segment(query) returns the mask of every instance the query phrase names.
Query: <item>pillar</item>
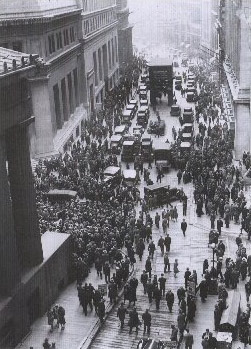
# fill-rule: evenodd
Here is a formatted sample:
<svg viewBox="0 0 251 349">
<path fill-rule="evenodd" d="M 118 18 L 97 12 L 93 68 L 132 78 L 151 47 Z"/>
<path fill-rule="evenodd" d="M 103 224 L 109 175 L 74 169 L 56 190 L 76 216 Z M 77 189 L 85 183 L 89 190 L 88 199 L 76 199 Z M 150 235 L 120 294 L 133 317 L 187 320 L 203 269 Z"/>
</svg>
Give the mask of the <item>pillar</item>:
<svg viewBox="0 0 251 349">
<path fill-rule="evenodd" d="M 37 265 L 43 261 L 43 256 L 36 204 L 35 192 L 30 159 L 29 144 L 27 134 L 27 125 L 20 125 L 9 130 L 8 139 L 6 143 L 7 147 L 7 155 L 8 161 L 9 177 L 14 223 L 16 234 L 16 238 L 21 265 L 24 267 L 29 267 Z"/>
<path fill-rule="evenodd" d="M 236 129 L 235 134 L 235 156 L 236 160 L 241 160 L 244 150 L 246 151 L 250 151 L 250 125 L 251 121 L 249 108 L 249 104 L 243 104 L 239 103 L 241 104 L 235 104 Z"/>
<path fill-rule="evenodd" d="M 54 151 L 53 136 L 53 127 L 51 109 L 49 89 L 48 82 L 48 77 L 39 77 L 41 78 L 31 79 L 30 82 L 31 86 L 32 102 L 33 114 L 35 117 L 36 144 L 36 155 L 49 153 Z"/>
<path fill-rule="evenodd" d="M 11 204 L 9 186 L 6 164 L 5 144 L 5 140 L 3 136 L 0 136 L 0 197 L 1 201 L 0 208 L 0 295 L 5 296 L 10 295 L 13 289 L 20 281 L 20 272 L 16 242 L 15 237 L 14 223 Z"/>
</svg>

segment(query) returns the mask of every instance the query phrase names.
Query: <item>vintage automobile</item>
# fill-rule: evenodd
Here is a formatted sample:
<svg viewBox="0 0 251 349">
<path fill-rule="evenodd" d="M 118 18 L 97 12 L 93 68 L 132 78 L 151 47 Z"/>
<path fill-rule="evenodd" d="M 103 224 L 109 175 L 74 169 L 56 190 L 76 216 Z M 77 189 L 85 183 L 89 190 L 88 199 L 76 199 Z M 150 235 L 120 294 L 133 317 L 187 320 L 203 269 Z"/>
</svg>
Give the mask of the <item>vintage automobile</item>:
<svg viewBox="0 0 251 349">
<path fill-rule="evenodd" d="M 140 91 L 139 94 L 139 99 L 142 100 L 146 100 L 147 98 L 147 91 Z"/>
<path fill-rule="evenodd" d="M 142 74 L 140 80 L 141 83 L 146 84 L 149 78 L 147 74 Z"/>
<path fill-rule="evenodd" d="M 193 86 L 189 87 L 187 87 L 187 93 L 194 93 L 195 95 L 196 91 L 196 88 Z"/>
<path fill-rule="evenodd" d="M 184 112 L 183 115 L 183 124 L 188 123 L 193 123 L 193 113 L 189 112 Z"/>
<path fill-rule="evenodd" d="M 66 190 L 55 189 L 51 190 L 47 193 L 45 195 L 50 201 L 55 202 L 64 201 L 74 199 L 77 197 L 77 192 L 72 190 Z"/>
<path fill-rule="evenodd" d="M 127 133 L 129 134 L 125 134 L 123 138 L 123 141 L 133 141 L 134 143 L 134 151 L 135 155 L 139 153 L 140 153 L 141 144 L 141 140 L 139 136 L 137 135 L 131 134 Z"/>
<path fill-rule="evenodd" d="M 194 82 L 192 81 L 188 81 L 187 84 L 187 88 L 190 92 L 191 87 L 192 89 L 193 87 L 195 92 Z"/>
<path fill-rule="evenodd" d="M 193 79 L 194 80 L 195 79 L 195 75 L 193 74 L 188 74 L 188 79 Z"/>
<path fill-rule="evenodd" d="M 177 75 L 176 77 L 175 75 L 175 81 L 180 81 L 182 84 L 182 76 L 181 75 Z"/>
<path fill-rule="evenodd" d="M 135 105 L 135 107 L 137 112 L 138 106 L 138 101 L 135 99 L 130 100 L 130 104 L 129 102 L 130 106 L 131 104 Z"/>
<path fill-rule="evenodd" d="M 189 152 L 191 149 L 191 143 L 189 142 L 182 142 L 180 146 L 181 153 L 182 152 Z"/>
<path fill-rule="evenodd" d="M 170 169 L 171 165 L 171 148 L 169 143 L 157 142 L 155 142 L 154 145 L 154 156 L 156 167 L 162 167 L 162 169 L 167 171 Z"/>
<path fill-rule="evenodd" d="M 121 180 L 121 171 L 120 167 L 114 166 L 110 166 L 106 168 L 103 173 L 104 176 L 103 181 L 112 185 L 116 185 L 120 184 Z"/>
<path fill-rule="evenodd" d="M 147 135 L 142 135 L 141 142 L 141 153 L 143 157 L 144 161 L 149 161 L 150 158 L 152 153 L 152 141 L 151 136 Z"/>
<path fill-rule="evenodd" d="M 141 137 L 144 131 L 144 128 L 142 126 L 138 125 L 137 125 L 133 127 L 133 135 L 139 139 L 141 139 Z"/>
<path fill-rule="evenodd" d="M 117 135 L 123 136 L 127 131 L 128 129 L 126 125 L 119 125 L 121 126 L 116 126 L 114 130 L 114 134 Z"/>
<path fill-rule="evenodd" d="M 180 116 L 181 114 L 181 109 L 179 105 L 172 105 L 171 108 L 170 115 L 173 116 Z"/>
<path fill-rule="evenodd" d="M 147 186 L 144 187 L 144 197 L 146 201 L 151 197 L 157 196 L 157 202 L 160 206 L 164 205 L 168 202 L 166 201 L 173 202 L 178 200 L 180 201 L 184 195 L 183 191 L 176 188 L 170 188 L 170 186 L 166 184 L 157 184 L 159 183 Z"/>
<path fill-rule="evenodd" d="M 193 134 L 193 124 L 191 123 L 185 123 L 184 125 L 183 123 L 182 129 L 182 133 L 189 133 Z"/>
<path fill-rule="evenodd" d="M 137 110 L 137 106 L 134 104 L 129 104 L 126 106 L 126 110 L 132 111 L 131 118 L 132 120 L 136 114 Z"/>
<path fill-rule="evenodd" d="M 140 95 L 140 92 L 146 92 L 147 94 L 147 88 L 146 84 L 141 84 L 143 83 L 139 84 L 138 88 L 138 92 Z"/>
<path fill-rule="evenodd" d="M 121 153 L 122 146 L 123 142 L 123 137 L 120 135 L 112 135 L 110 139 L 110 148 L 112 153 L 118 155 Z"/>
<path fill-rule="evenodd" d="M 181 90 L 182 88 L 182 81 L 178 80 L 176 80 L 175 83 L 175 90 Z"/>
<path fill-rule="evenodd" d="M 192 134 L 191 133 L 187 133 L 183 132 L 182 135 L 182 141 L 185 142 L 191 142 L 192 138 Z"/>
<path fill-rule="evenodd" d="M 195 96 L 194 92 L 187 92 L 186 99 L 187 102 L 194 102 L 194 98 Z"/>
<path fill-rule="evenodd" d="M 149 104 L 148 99 L 142 99 L 141 98 L 140 103 L 141 108 L 143 106 L 147 106 L 148 108 Z"/>
<path fill-rule="evenodd" d="M 142 126 L 145 127 L 146 127 L 147 123 L 148 123 L 149 115 L 149 108 L 147 106 L 143 106 L 138 109 L 137 118 L 137 124 Z"/>
<path fill-rule="evenodd" d="M 160 136 L 164 136 L 165 132 L 165 124 L 164 120 L 159 120 L 161 121 L 150 121 L 149 127 L 147 131 L 148 133 L 153 134 L 159 134 Z"/>
<path fill-rule="evenodd" d="M 133 162 L 135 158 L 135 141 L 131 140 L 129 141 L 124 141 L 123 144 L 122 151 L 121 160 L 127 162 Z"/>
<path fill-rule="evenodd" d="M 193 115 L 193 108 L 191 107 L 185 107 L 183 111 L 185 113 L 192 113 Z"/>
<path fill-rule="evenodd" d="M 127 124 L 125 125 L 131 126 L 131 121 L 133 117 L 134 113 L 133 110 L 126 110 L 128 109 L 124 110 L 122 115 L 121 118 L 121 123 L 123 124 Z"/>
<path fill-rule="evenodd" d="M 129 170 L 124 170 L 123 173 L 123 182 L 127 184 L 128 185 L 135 185 L 136 183 L 136 170 L 132 169 L 127 169 Z"/>
</svg>

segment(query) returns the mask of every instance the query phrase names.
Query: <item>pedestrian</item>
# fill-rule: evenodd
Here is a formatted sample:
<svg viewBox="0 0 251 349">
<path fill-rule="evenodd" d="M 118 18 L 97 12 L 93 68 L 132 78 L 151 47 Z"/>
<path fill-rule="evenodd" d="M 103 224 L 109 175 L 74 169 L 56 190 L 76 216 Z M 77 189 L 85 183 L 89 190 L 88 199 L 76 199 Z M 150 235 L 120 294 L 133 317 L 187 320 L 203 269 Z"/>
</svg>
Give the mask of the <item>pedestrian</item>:
<svg viewBox="0 0 251 349">
<path fill-rule="evenodd" d="M 174 293 L 172 292 L 173 291 L 169 289 L 166 294 L 166 300 L 168 308 L 170 313 L 172 313 L 172 310 L 174 302 Z"/>
<path fill-rule="evenodd" d="M 178 183 L 178 185 L 180 185 L 183 173 L 182 172 L 180 168 L 177 173 Z"/>
<path fill-rule="evenodd" d="M 53 310 L 52 309 L 48 309 L 47 314 L 48 324 L 50 327 L 50 332 L 54 331 L 53 330 L 54 318 Z"/>
<path fill-rule="evenodd" d="M 170 264 L 169 259 L 167 251 L 164 255 L 164 273 L 165 273 L 167 272 L 167 268 L 168 268 L 168 272 L 171 272 L 170 271 Z"/>
<path fill-rule="evenodd" d="M 154 287 L 151 281 L 151 279 L 148 279 L 148 281 L 146 289 L 148 297 L 149 303 L 153 302 L 152 301 Z"/>
<path fill-rule="evenodd" d="M 149 256 L 146 261 L 145 265 L 145 269 L 148 274 L 149 272 L 149 278 L 151 278 L 151 274 L 152 268 L 151 263 L 150 256 Z"/>
<path fill-rule="evenodd" d="M 158 281 L 160 286 L 160 291 L 164 298 L 165 294 L 165 285 L 167 280 L 164 276 L 164 274 L 161 274 L 161 276 Z"/>
<path fill-rule="evenodd" d="M 123 328 L 125 319 L 125 316 L 127 312 L 127 310 L 124 306 L 124 303 L 121 303 L 121 304 L 117 311 L 117 317 L 119 318 L 121 326 L 120 324 L 120 326 L 121 330 Z"/>
<path fill-rule="evenodd" d="M 187 228 L 187 223 L 184 218 L 183 221 L 181 223 L 181 229 L 183 233 L 184 238 L 185 236 L 185 235 Z"/>
<path fill-rule="evenodd" d="M 186 216 L 187 214 L 187 196 L 184 196 L 183 201 L 183 216 Z"/>
<path fill-rule="evenodd" d="M 217 221 L 217 230 L 219 234 L 220 236 L 221 234 L 221 233 L 223 225 L 223 221 L 220 217 Z"/>
<path fill-rule="evenodd" d="M 148 275 L 144 269 L 143 272 L 141 275 L 141 279 L 140 279 L 144 289 L 144 294 L 148 293 L 147 292 L 147 287 Z"/>
<path fill-rule="evenodd" d="M 186 329 L 184 335 L 185 349 L 192 349 L 194 341 L 193 336 L 189 331 L 189 329 Z"/>
<path fill-rule="evenodd" d="M 66 321 L 65 320 L 65 309 L 61 306 L 59 306 L 58 311 L 58 327 L 59 325 L 61 326 L 61 330 L 64 330 Z"/>
<path fill-rule="evenodd" d="M 164 244 L 166 248 L 166 252 L 170 252 L 171 241 L 171 237 L 169 235 L 168 233 L 164 240 Z"/>
<path fill-rule="evenodd" d="M 110 266 L 108 261 L 106 261 L 104 266 L 103 268 L 103 272 L 105 276 L 105 281 L 107 284 L 110 283 Z"/>
<path fill-rule="evenodd" d="M 101 323 L 103 323 L 105 315 L 105 300 L 103 299 L 101 299 L 98 305 L 98 316 L 100 320 Z"/>
<path fill-rule="evenodd" d="M 155 242 L 151 241 L 148 246 L 149 256 L 149 257 L 153 258 L 151 259 L 153 260 L 154 253 L 156 248 L 154 243 Z"/>
<path fill-rule="evenodd" d="M 136 307 L 134 307 L 134 308 L 129 314 L 129 320 L 128 324 L 130 328 L 129 333 L 130 335 L 132 332 L 132 330 L 135 326 L 136 330 L 136 333 L 138 333 L 138 328 L 140 324 L 140 323 L 137 310 L 136 311 Z"/>
<path fill-rule="evenodd" d="M 162 255 L 164 255 L 164 243 L 165 241 L 161 235 L 160 238 L 158 242 L 158 246 L 160 247 Z"/>
<path fill-rule="evenodd" d="M 46 337 L 43 344 L 43 348 L 45 349 L 49 349 L 52 348 L 50 342 L 49 344 L 49 339 L 47 338 Z"/>
<path fill-rule="evenodd" d="M 155 300 L 156 306 L 156 310 L 159 310 L 160 303 L 161 297 L 161 292 L 159 288 L 157 287 L 159 286 L 156 286 L 153 291 L 153 297 Z"/>
<path fill-rule="evenodd" d="M 179 313 L 177 319 L 177 325 L 181 335 L 183 335 L 183 334 L 186 324 L 185 314 L 181 312 L 183 311 L 179 310 Z"/>
<path fill-rule="evenodd" d="M 150 314 L 148 309 L 147 308 L 143 314 L 142 313 L 142 318 L 144 325 L 144 332 L 143 332 L 145 335 L 146 330 L 148 335 L 150 334 L 151 324 L 151 314 Z"/>
<path fill-rule="evenodd" d="M 190 272 L 189 268 L 187 268 L 185 274 L 184 273 L 185 285 L 185 289 L 187 289 L 187 285 L 188 285 L 189 278 L 191 275 L 191 270 Z"/>
<path fill-rule="evenodd" d="M 170 340 L 177 343 L 178 341 L 178 328 L 174 325 L 172 323 L 171 328 L 171 333 Z"/>
<path fill-rule="evenodd" d="M 155 224 L 158 229 L 159 229 L 160 217 L 159 213 L 157 212 L 156 211 L 155 220 Z"/>
<path fill-rule="evenodd" d="M 178 263 L 178 259 L 175 259 L 173 270 L 174 274 L 175 279 L 178 272 L 179 274 Z"/>
</svg>

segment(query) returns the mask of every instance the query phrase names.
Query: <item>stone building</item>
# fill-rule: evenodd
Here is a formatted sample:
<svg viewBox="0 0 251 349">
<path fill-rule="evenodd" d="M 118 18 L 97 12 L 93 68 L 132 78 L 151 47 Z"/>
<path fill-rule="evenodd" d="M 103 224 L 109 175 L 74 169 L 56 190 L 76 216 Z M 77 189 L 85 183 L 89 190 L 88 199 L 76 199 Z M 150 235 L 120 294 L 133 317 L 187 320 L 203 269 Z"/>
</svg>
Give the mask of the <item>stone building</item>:
<svg viewBox="0 0 251 349">
<path fill-rule="evenodd" d="M 30 157 L 28 132 L 30 127 L 35 123 L 32 111 L 32 104 L 30 94 L 30 80 L 44 78 L 41 71 L 42 67 L 37 56 L 31 56 L 8 49 L 0 48 L 0 183 L 0 239 L 1 243 L 0 264 L 0 348 L 13 348 L 29 332 L 31 323 L 45 312 L 58 295 L 60 287 L 69 283 L 70 267 L 70 235 L 48 232 L 41 237 L 40 234 Z"/>
<path fill-rule="evenodd" d="M 250 98 L 251 74 L 251 30 L 249 14 L 250 12 L 250 0 L 236 1 L 231 1 L 219 0 L 219 24 L 218 22 L 220 56 L 225 79 L 224 84 L 225 89 L 223 95 L 225 99 L 226 110 L 230 121 L 230 125 L 233 131 L 235 139 L 235 155 L 236 159 L 241 159 L 243 151 L 250 151 L 251 147 L 251 139 L 250 135 L 251 129 Z"/>
<path fill-rule="evenodd" d="M 30 81 L 30 92 L 32 96 L 33 113 L 36 117 L 35 124 L 30 127 L 30 146 L 32 156 L 47 156 L 62 151 L 69 140 L 79 135 L 82 121 L 87 115 L 84 103 L 86 99 L 82 76 L 84 75 L 81 57 L 82 53 L 80 40 L 82 36 L 81 19 L 81 10 L 76 0 L 67 0 L 62 3 L 58 0 L 48 1 L 37 0 L 33 1 L 10 1 L 0 0 L 1 9 L 0 20 L 0 46 L 21 52 L 36 53 L 46 62 L 43 71 L 43 77 L 35 78 Z"/>
<path fill-rule="evenodd" d="M 100 107 L 106 92 L 113 88 L 117 84 L 119 77 L 118 39 L 118 24 L 116 10 L 116 0 L 80 0 L 80 5 L 82 8 L 82 18 L 83 44 L 82 51 L 84 56 L 85 72 L 85 76 L 84 76 L 90 112 L 91 112 Z"/>
<path fill-rule="evenodd" d="M 127 2 L 127 0 L 116 0 L 117 6 L 118 28 L 118 46 L 119 62 L 122 68 L 124 63 L 125 64 L 131 61 L 133 57 L 132 33 L 132 29 L 133 27 L 129 22 L 129 10 Z"/>
</svg>

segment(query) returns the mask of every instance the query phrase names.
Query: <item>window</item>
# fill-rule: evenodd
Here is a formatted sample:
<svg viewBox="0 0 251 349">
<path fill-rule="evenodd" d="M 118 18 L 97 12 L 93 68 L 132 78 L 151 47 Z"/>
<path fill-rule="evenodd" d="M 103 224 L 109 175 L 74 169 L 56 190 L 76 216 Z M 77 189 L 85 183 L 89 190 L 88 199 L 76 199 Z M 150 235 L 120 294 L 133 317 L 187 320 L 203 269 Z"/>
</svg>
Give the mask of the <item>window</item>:
<svg viewBox="0 0 251 349">
<path fill-rule="evenodd" d="M 95 78 L 95 86 L 99 85 L 98 84 L 98 78 L 97 65 L 97 61 L 96 52 L 93 52 L 93 62 L 94 66 Z"/>
<path fill-rule="evenodd" d="M 64 46 L 70 45 L 69 44 L 69 38 L 68 29 L 66 29 L 63 31 L 64 39 Z"/>
<path fill-rule="evenodd" d="M 53 86 L 54 98 L 55 113 L 56 117 L 56 121 L 57 129 L 61 129 L 62 128 L 61 115 L 60 105 L 59 92 L 58 84 L 57 84 Z"/>
<path fill-rule="evenodd" d="M 118 51 L 117 42 L 117 38 L 115 35 L 115 52 L 116 62 L 118 62 Z"/>
<path fill-rule="evenodd" d="M 54 34 L 52 34 L 48 36 L 49 48 L 49 53 L 51 54 L 55 52 L 55 41 Z"/>
<path fill-rule="evenodd" d="M 69 117 L 68 112 L 67 101 L 66 84 L 65 79 L 64 77 L 61 81 L 61 92 L 62 98 L 63 110 L 64 120 L 67 121 Z"/>
<path fill-rule="evenodd" d="M 62 36 L 61 32 L 57 33 L 56 34 L 56 38 L 57 46 L 57 50 L 62 49 L 63 45 L 62 44 Z"/>
<path fill-rule="evenodd" d="M 102 60 L 101 50 L 99 47 L 98 51 L 98 55 L 99 69 L 99 78 L 101 82 L 103 78 Z"/>
<path fill-rule="evenodd" d="M 78 72 L 76 67 L 73 71 L 74 85 L 75 94 L 75 98 L 76 106 L 79 106 L 79 93 L 78 78 Z"/>
<path fill-rule="evenodd" d="M 70 30 L 70 42 L 74 42 L 75 40 L 75 32 L 74 27 L 71 27 Z"/>
<path fill-rule="evenodd" d="M 110 70 L 111 68 L 111 48 L 110 41 L 108 41 L 108 53 L 109 65 Z"/>
<path fill-rule="evenodd" d="M 73 101 L 73 97 L 72 82 L 72 77 L 70 72 L 67 76 L 68 84 L 69 97 L 70 113 L 72 114 L 74 112 Z"/>
<path fill-rule="evenodd" d="M 112 53 L 112 64 L 114 67 L 115 62 L 114 55 L 114 41 L 112 37 L 111 41 Z"/>
</svg>

